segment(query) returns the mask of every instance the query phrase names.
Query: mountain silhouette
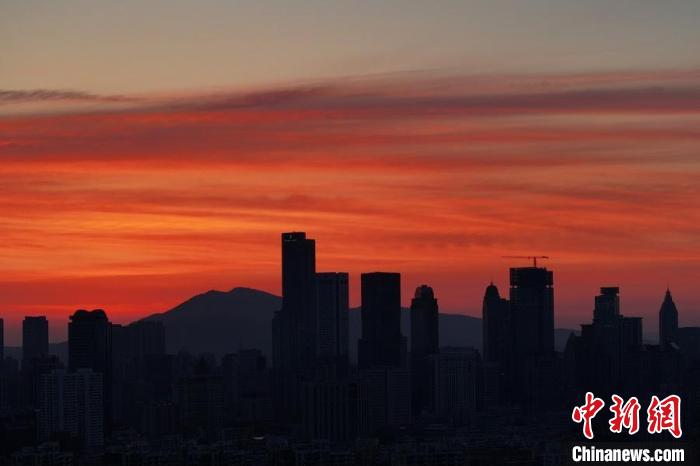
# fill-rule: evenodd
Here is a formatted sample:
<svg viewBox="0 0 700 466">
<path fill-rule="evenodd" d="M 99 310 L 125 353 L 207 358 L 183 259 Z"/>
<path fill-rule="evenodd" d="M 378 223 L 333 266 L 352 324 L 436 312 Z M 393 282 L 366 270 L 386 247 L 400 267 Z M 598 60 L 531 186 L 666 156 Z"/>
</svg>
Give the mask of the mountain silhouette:
<svg viewBox="0 0 700 466">
<path fill-rule="evenodd" d="M 281 307 L 281 298 L 263 291 L 239 287 L 226 292 L 213 290 L 195 296 L 166 312 L 149 316 L 142 320 L 162 321 L 166 329 L 166 345 L 168 352 L 174 353 L 183 350 L 194 354 L 209 353 L 220 355 L 247 348 L 258 348 L 271 355 L 271 323 L 274 312 Z"/>
<path fill-rule="evenodd" d="M 227 292 L 213 290 L 195 296 L 168 311 L 146 317 L 142 320 L 154 320 L 163 322 L 166 329 L 166 343 L 168 352 L 173 353 L 183 350 L 194 354 L 205 353 L 212 353 L 218 356 L 247 348 L 259 348 L 269 357 L 271 353 L 271 321 L 275 311 L 281 307 L 281 297 L 262 291 L 249 288 L 235 288 Z M 439 325 L 441 346 L 471 346 L 480 349 L 482 340 L 481 327 L 481 319 L 461 314 L 440 314 Z M 359 308 L 352 308 L 349 317 L 350 359 L 356 361 L 357 342 L 361 333 L 361 314 Z M 554 333 L 558 351 L 563 348 L 571 330 L 558 328 Z M 408 310 L 404 309 L 402 313 L 401 325 L 403 334 L 410 338 L 410 318 Z"/>
</svg>

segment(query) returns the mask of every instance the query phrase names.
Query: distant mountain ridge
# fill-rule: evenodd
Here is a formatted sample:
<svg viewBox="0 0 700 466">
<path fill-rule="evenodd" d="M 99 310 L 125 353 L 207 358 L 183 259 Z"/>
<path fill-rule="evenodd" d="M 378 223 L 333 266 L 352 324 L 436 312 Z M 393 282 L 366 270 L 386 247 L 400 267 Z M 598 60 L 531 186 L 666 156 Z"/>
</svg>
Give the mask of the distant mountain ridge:
<svg viewBox="0 0 700 466">
<path fill-rule="evenodd" d="M 270 356 L 272 344 L 271 333 L 271 323 L 274 313 L 281 307 L 281 297 L 262 291 L 250 288 L 237 287 L 227 292 L 212 290 L 195 296 L 168 311 L 149 316 L 142 320 L 154 320 L 163 322 L 166 328 L 166 344 L 169 352 L 188 351 L 194 353 L 213 353 L 219 356 L 245 348 L 258 348 Z M 440 341 L 441 346 L 470 346 L 481 349 L 482 344 L 481 319 L 466 315 L 441 313 L 439 321 Z M 361 320 L 359 308 L 350 309 L 349 324 L 350 352 L 351 359 L 355 361 L 357 344 L 361 331 Z M 572 329 L 556 329 L 555 334 L 557 349 L 562 350 Z M 404 308 L 401 324 L 403 334 L 410 338 L 410 315 Z"/>
<path fill-rule="evenodd" d="M 166 345 L 169 352 L 188 351 L 194 353 L 211 353 L 222 355 L 246 348 L 259 348 L 269 355 L 271 351 L 271 323 L 274 313 L 281 306 L 281 298 L 266 292 L 249 288 L 239 287 L 226 292 L 213 290 L 195 296 L 166 312 L 151 315 L 141 320 L 164 322 L 166 330 Z"/>
</svg>

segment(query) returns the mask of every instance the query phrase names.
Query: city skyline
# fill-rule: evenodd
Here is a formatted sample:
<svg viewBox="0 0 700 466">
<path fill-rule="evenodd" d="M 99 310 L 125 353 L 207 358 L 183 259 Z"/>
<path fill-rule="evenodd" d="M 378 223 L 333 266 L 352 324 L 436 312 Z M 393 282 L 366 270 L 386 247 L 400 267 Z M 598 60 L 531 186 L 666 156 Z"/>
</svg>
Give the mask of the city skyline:
<svg viewBox="0 0 700 466">
<path fill-rule="evenodd" d="M 536 262 L 544 256 L 530 256 L 532 263 L 509 269 L 508 291 L 502 295 L 493 281 L 485 287 L 482 304 L 481 344 L 469 339 L 463 327 L 457 340 L 441 339 L 441 333 L 453 333 L 439 321 L 439 295 L 427 284 L 416 286 L 406 320 L 401 309 L 402 274 L 394 272 L 370 272 L 361 274 L 360 332 L 351 336 L 347 273 L 317 271 L 316 239 L 302 231 L 280 233 L 282 295 L 267 312 L 268 320 L 259 322 L 271 339 L 271 352 L 262 338 L 247 348 L 225 330 L 226 344 L 221 355 L 196 349 L 181 341 L 177 347 L 166 336 L 179 326 L 167 324 L 162 315 L 127 325 L 113 323 L 103 309 L 74 311 L 68 323 L 67 355 L 61 356 L 48 343 L 47 322 L 43 316 L 25 317 L 21 369 L 13 357 L 1 360 L 0 397 L 6 440 L 2 451 L 15 457 L 45 455 L 109 464 L 130 449 L 129 442 L 139 441 L 137 458 L 155 451 L 178 463 L 176 451 L 197 438 L 197 448 L 222 449 L 222 433 L 229 431 L 234 438 L 251 440 L 251 431 L 288 439 L 287 450 L 318 439 L 328 442 L 320 449 L 334 452 L 361 447 L 369 439 L 375 439 L 373 448 L 392 449 L 410 432 L 429 432 L 441 424 L 440 435 L 456 440 L 464 435 L 463 427 L 479 428 L 481 443 L 504 442 L 500 415 L 521 416 L 535 411 L 560 418 L 551 428 L 563 436 L 571 433 L 564 423 L 569 405 L 594 389 L 598 394 L 633 393 L 643 398 L 660 391 L 672 393 L 662 403 L 680 399 L 678 392 L 691 402 L 683 412 L 678 401 L 673 415 L 693 420 L 700 353 L 700 327 L 682 326 L 671 291 L 667 289 L 658 312 L 659 341 L 644 342 L 642 318 L 622 312 L 618 287 L 601 287 L 589 320 L 557 347 L 553 315 L 556 272 Z M 206 339 L 213 339 L 233 301 L 194 301 L 173 313 L 181 318 L 190 314 L 185 333 L 193 335 L 208 327 Z M 518 447 L 540 455 L 538 438 L 549 437 L 536 416 L 514 427 L 527 436 L 518 438 Z M 225 454 L 237 456 L 239 449 L 269 453 L 270 445 L 257 441 Z M 450 455 L 466 457 L 480 452 L 465 444 Z M 255 290 L 244 290 L 242 307 L 254 304 Z M 670 434 L 681 438 L 680 419 Z M 501 444 L 501 457 L 515 453 Z M 349 347 L 357 345 L 356 359 L 351 357 Z M 357 463 L 356 452 L 345 453 Z M 531 457 L 522 464 L 537 464 Z"/>
<path fill-rule="evenodd" d="M 0 315 L 4 325 L 3 335 L 5 344 L 10 347 L 23 345 L 22 332 L 26 332 L 27 321 L 44 319 L 44 325 L 48 328 L 49 342 L 56 343 L 66 341 L 68 336 L 66 322 L 69 322 L 76 310 L 92 308 L 90 306 L 84 306 L 69 311 L 65 319 L 48 317 L 43 315 L 35 317 L 24 315 L 18 316 L 17 328 L 15 328 L 14 316 L 10 314 Z M 510 268 L 504 268 L 501 275 L 506 275 L 502 282 L 492 279 L 484 285 L 488 290 L 500 285 L 504 290 L 509 290 L 507 283 L 513 280 L 512 275 L 513 267 L 529 267 L 535 259 L 534 265 L 537 265 L 536 259 L 540 259 L 540 266 L 551 267 L 551 264 L 541 264 L 542 260 L 550 261 L 549 256 L 518 256 L 500 259 L 521 262 L 517 264 L 512 264 Z M 414 292 L 425 287 L 432 293 L 432 288 L 422 282 L 416 282 L 416 284 L 400 287 L 400 304 L 403 312 L 411 312 L 415 298 Z M 345 276 L 344 281 L 348 291 L 352 289 L 354 284 L 352 279 L 352 275 L 345 272 L 332 272 L 314 269 L 310 274 L 322 277 Z M 561 317 L 558 310 L 553 313 L 554 321 L 554 327 L 560 329 L 570 329 L 576 332 L 581 321 L 586 319 L 591 312 L 590 308 L 579 322 L 575 322 L 570 325 L 559 325 L 560 320 L 557 316 Z M 664 291 L 665 296 L 659 299 L 656 307 L 648 317 L 647 321 L 655 322 L 658 317 L 658 305 L 665 306 L 669 298 L 670 288 L 666 287 Z M 684 308 L 681 319 L 676 318 L 678 323 L 685 325 L 695 325 L 695 313 Z M 150 316 L 165 311 L 157 310 L 143 315 L 137 316 L 130 320 L 112 319 L 115 324 L 130 324 L 138 322 Z M 645 327 L 644 335 L 645 341 L 655 341 L 659 336 L 656 326 L 649 326 Z M 358 282 L 365 276 L 382 275 L 394 275 L 403 277 L 402 272 L 361 272 L 356 278 Z M 310 259 L 314 264 L 320 259 L 315 252 L 317 239 L 309 240 L 312 246 Z M 476 312 L 472 313 L 456 313 L 472 317 L 481 318 L 480 302 L 475 305 Z M 362 308 L 361 303 L 348 302 L 346 306 L 352 309 L 358 310 Z M 303 232 L 283 233 L 283 235 L 298 235 L 305 240 L 307 234 Z M 441 309 L 439 314 L 455 314 L 455 311 Z M 622 308 L 637 315 L 636 311 L 623 305 Z M 553 301 L 553 309 L 557 308 L 556 301 Z M 91 306 L 101 310 L 104 306 Z M 351 296 L 349 292 L 346 300 Z M 595 307 L 591 302 L 591 309 Z M 614 286 L 619 291 L 620 287 Z M 555 298 L 557 293 L 552 293 Z M 284 308 L 282 303 L 280 309 Z M 360 288 L 360 283 L 356 284 Z"/>
</svg>

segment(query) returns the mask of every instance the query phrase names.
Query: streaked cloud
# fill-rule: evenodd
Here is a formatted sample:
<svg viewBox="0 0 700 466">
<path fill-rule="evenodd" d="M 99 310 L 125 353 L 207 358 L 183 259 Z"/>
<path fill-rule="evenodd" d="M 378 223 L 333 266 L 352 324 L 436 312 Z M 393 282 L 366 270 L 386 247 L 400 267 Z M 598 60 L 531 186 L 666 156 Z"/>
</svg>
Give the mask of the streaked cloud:
<svg viewBox="0 0 700 466">
<path fill-rule="evenodd" d="M 10 104 L 36 102 L 52 102 L 56 101 L 69 102 L 132 102 L 138 100 L 137 98 L 118 95 L 98 95 L 82 91 L 68 90 L 37 89 L 27 90 L 6 90 L 0 89 L 0 104 Z"/>
</svg>

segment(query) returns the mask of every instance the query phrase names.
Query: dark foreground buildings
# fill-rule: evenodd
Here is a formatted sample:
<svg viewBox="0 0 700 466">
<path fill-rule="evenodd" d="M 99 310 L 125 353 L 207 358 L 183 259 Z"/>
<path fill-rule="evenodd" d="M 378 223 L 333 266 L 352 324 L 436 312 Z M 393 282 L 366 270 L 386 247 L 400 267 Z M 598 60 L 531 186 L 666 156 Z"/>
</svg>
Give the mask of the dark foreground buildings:
<svg viewBox="0 0 700 466">
<path fill-rule="evenodd" d="M 580 335 L 571 335 L 564 350 L 563 388 L 568 400 L 581 399 L 586 391 L 595 392 L 597 396 L 609 396 L 614 393 L 626 397 L 635 396 L 640 399 L 648 399 L 653 395 L 664 397 L 671 394 L 679 394 L 683 400 L 686 425 L 697 424 L 700 405 L 700 353 L 690 337 L 687 342 L 680 338 L 682 334 L 692 335 L 700 329 L 693 327 L 682 329 L 678 327 L 678 313 L 669 291 L 667 291 L 660 309 L 658 326 L 661 330 L 659 344 L 644 342 L 642 318 L 625 316 L 621 313 L 618 287 L 601 287 L 599 295 L 595 297 L 592 323 L 582 325 Z"/>
</svg>

